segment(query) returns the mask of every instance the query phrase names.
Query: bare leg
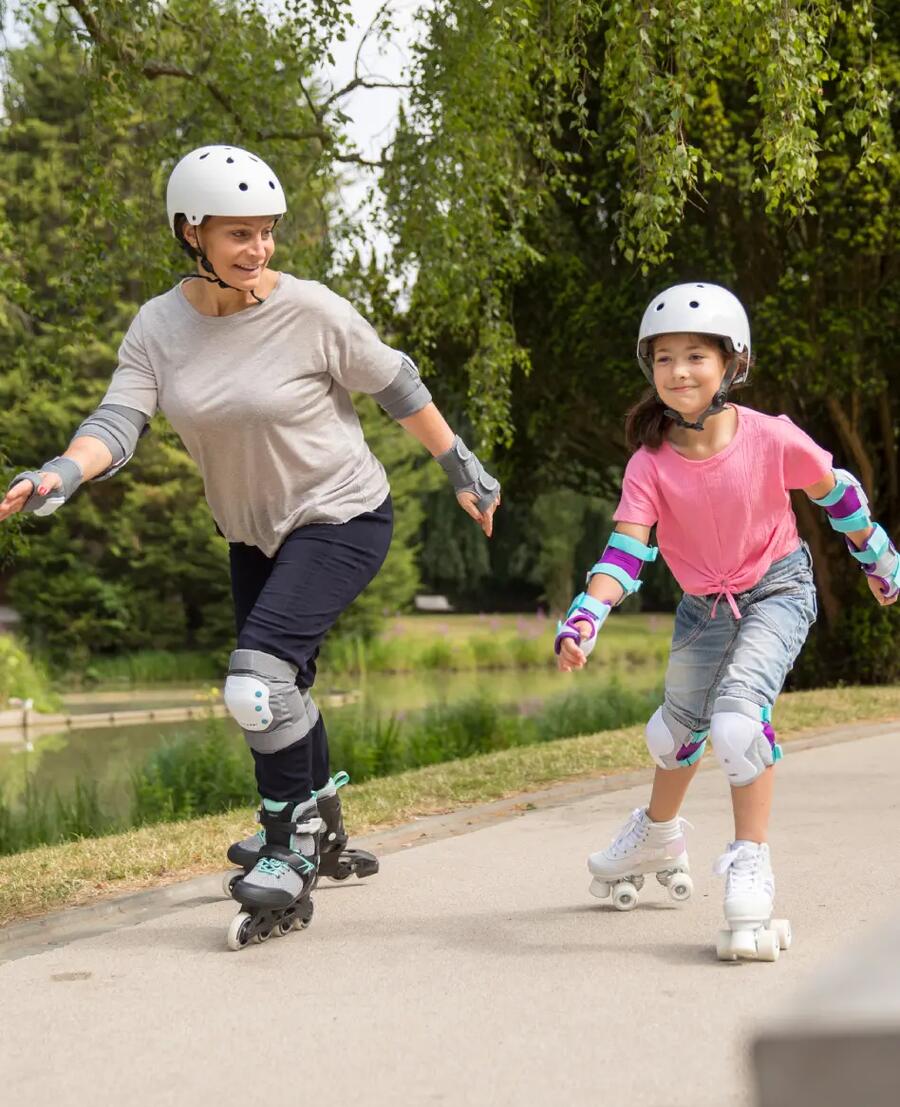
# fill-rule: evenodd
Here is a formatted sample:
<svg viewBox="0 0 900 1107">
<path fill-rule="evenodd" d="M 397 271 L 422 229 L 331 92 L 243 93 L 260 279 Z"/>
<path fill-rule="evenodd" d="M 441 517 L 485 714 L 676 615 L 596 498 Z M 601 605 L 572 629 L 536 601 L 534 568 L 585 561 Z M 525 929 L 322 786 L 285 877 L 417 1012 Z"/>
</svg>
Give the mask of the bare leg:
<svg viewBox="0 0 900 1107">
<path fill-rule="evenodd" d="M 731 788 L 735 830 L 735 839 L 745 840 L 760 843 L 766 843 L 774 784 L 774 767 L 770 766 L 750 785 Z"/>
<path fill-rule="evenodd" d="M 678 769 L 656 769 L 648 811 L 648 817 L 654 822 L 665 822 L 675 818 L 680 810 L 689 786 L 699 767 L 699 760 L 692 765 Z"/>
</svg>

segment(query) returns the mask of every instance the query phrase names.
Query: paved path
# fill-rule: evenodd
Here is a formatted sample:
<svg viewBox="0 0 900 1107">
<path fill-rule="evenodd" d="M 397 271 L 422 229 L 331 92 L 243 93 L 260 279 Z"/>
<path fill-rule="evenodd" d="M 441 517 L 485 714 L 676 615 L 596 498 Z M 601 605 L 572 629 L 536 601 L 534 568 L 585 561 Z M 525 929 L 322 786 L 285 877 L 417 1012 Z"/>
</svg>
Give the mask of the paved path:
<svg viewBox="0 0 900 1107">
<path fill-rule="evenodd" d="M 897 730 L 880 736 L 790 753 L 780 769 L 773 845 L 781 910 L 794 922 L 795 946 L 776 964 L 719 964 L 712 951 L 721 909 L 721 882 L 709 870 L 730 832 L 725 783 L 715 767 L 696 778 L 685 813 L 697 827 L 690 837 L 696 896 L 685 906 L 672 905 L 655 883 L 647 882 L 641 908 L 623 915 L 588 897 L 584 855 L 604 844 L 629 811 L 645 799 L 646 785 L 595 793 L 491 822 L 475 818 L 472 831 L 390 854 L 376 879 L 322 887 L 316 894 L 316 916 L 311 929 L 231 954 L 223 938 L 236 906 L 205 893 L 146 920 L 0 964 L 0 1084 L 3 1102 L 20 1107 L 179 1107 L 196 1102 L 219 1107 L 267 1102 L 376 1107 L 626 1103 L 635 1107 L 724 1107 L 751 1104 L 747 1042 L 764 1021 L 838 953 L 900 905 L 900 761 Z"/>
</svg>

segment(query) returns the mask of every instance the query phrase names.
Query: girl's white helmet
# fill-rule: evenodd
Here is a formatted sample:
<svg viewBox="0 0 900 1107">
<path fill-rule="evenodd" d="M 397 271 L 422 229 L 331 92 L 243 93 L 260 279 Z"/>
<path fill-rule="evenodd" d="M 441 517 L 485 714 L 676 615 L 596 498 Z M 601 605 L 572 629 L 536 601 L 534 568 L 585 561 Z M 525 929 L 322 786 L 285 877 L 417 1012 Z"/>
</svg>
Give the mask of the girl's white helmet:
<svg viewBox="0 0 900 1107">
<path fill-rule="evenodd" d="M 287 211 L 283 189 L 276 175 L 266 163 L 252 153 L 234 146 L 211 145 L 198 148 L 185 155 L 174 168 L 168 181 L 166 201 L 170 227 L 175 235 L 175 215 L 182 212 L 190 224 L 198 226 L 205 216 L 282 216 Z"/>
<path fill-rule="evenodd" d="M 718 336 L 726 340 L 733 354 L 747 354 L 740 361 L 733 376 L 728 382 L 728 386 L 744 383 L 748 377 L 751 346 L 749 321 L 743 306 L 733 293 L 721 286 L 705 283 L 691 283 L 673 286 L 656 296 L 648 306 L 641 321 L 637 346 L 637 357 L 643 372 L 652 385 L 653 373 L 650 343 L 653 338 L 667 333 L 692 333 Z"/>
</svg>

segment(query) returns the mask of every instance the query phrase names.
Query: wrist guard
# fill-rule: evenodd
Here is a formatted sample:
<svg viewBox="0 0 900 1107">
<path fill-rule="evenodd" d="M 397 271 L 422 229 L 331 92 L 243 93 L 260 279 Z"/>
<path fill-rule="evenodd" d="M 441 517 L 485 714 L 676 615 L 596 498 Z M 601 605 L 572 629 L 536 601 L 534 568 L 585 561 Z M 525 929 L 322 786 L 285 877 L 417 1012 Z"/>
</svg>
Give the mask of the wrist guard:
<svg viewBox="0 0 900 1107">
<path fill-rule="evenodd" d="M 564 621 L 559 622 L 557 635 L 554 644 L 554 651 L 558 655 L 561 651 L 563 641 L 570 639 L 582 650 L 586 657 L 590 655 L 595 645 L 598 634 L 610 611 L 610 604 L 595 599 L 582 591 L 572 602 Z M 583 640 L 577 624 L 579 621 L 589 623 L 591 630 L 590 635 Z"/>
<path fill-rule="evenodd" d="M 497 500 L 500 494 L 500 483 L 485 470 L 476 456 L 457 434 L 449 450 L 435 458 L 448 476 L 456 494 L 463 492 L 473 493 L 476 497 L 479 510 L 483 512 Z"/>
<path fill-rule="evenodd" d="M 58 457 L 47 462 L 39 471 L 27 471 L 19 474 L 9 483 L 8 490 L 25 479 L 31 481 L 34 487 L 32 494 L 21 509 L 23 513 L 32 513 L 39 516 L 47 516 L 55 511 L 73 495 L 82 482 L 83 474 L 79 465 L 70 458 Z M 62 478 L 60 487 L 55 488 L 46 495 L 40 495 L 37 491 L 42 473 L 56 473 Z"/>
</svg>

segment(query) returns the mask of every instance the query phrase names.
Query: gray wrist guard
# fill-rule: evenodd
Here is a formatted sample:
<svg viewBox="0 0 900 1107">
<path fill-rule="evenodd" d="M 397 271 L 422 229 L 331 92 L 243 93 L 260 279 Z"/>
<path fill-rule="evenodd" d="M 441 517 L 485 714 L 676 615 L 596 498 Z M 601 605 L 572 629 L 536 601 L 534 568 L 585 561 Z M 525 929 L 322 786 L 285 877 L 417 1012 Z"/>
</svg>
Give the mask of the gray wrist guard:
<svg viewBox="0 0 900 1107">
<path fill-rule="evenodd" d="M 9 490 L 23 480 L 31 481 L 35 489 L 21 509 L 23 513 L 31 513 L 41 516 L 50 515 L 71 497 L 81 484 L 83 479 L 83 474 L 79 465 L 70 458 L 58 457 L 47 462 L 39 471 L 29 471 L 18 474 L 10 483 Z M 55 473 L 61 477 L 61 486 L 54 489 L 46 495 L 39 495 L 37 491 L 42 473 Z"/>
<path fill-rule="evenodd" d="M 485 511 L 500 497 L 500 483 L 485 470 L 476 456 L 457 434 L 449 450 L 435 458 L 445 471 L 456 493 L 467 492 L 473 493 L 477 498 L 477 505 L 480 511 Z"/>
</svg>

